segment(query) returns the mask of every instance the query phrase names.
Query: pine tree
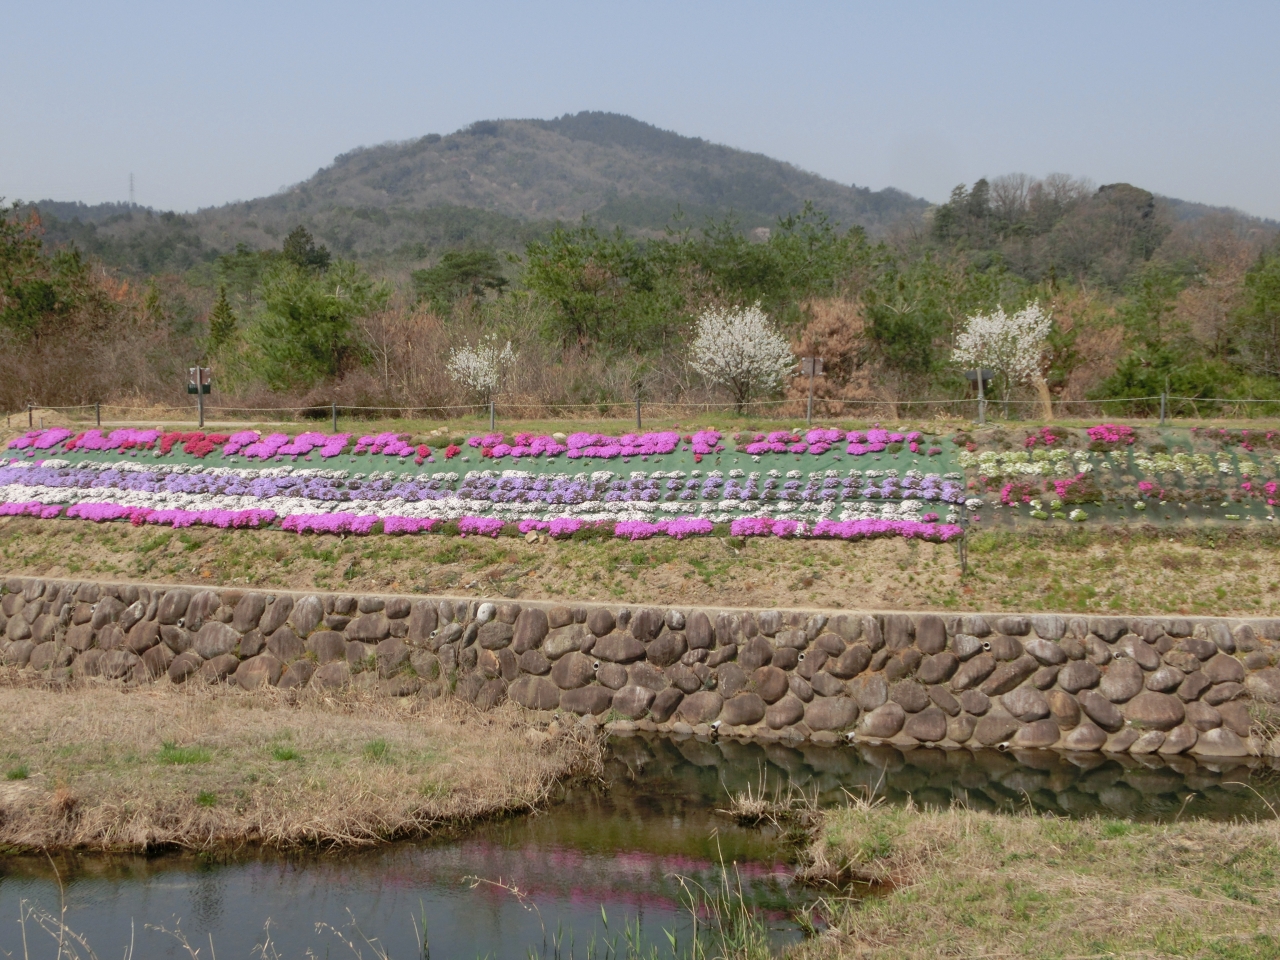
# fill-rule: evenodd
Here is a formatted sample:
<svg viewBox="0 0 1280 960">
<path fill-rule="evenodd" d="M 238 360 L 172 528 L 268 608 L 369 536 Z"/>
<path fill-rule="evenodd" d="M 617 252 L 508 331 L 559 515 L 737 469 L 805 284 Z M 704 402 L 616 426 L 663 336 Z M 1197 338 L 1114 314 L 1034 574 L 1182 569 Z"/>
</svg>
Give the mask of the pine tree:
<svg viewBox="0 0 1280 960">
<path fill-rule="evenodd" d="M 209 326 L 209 336 L 210 346 L 214 348 L 221 346 L 231 341 L 235 335 L 237 323 L 236 317 L 227 298 L 225 284 L 220 289 L 218 299 L 210 315 Z"/>
</svg>

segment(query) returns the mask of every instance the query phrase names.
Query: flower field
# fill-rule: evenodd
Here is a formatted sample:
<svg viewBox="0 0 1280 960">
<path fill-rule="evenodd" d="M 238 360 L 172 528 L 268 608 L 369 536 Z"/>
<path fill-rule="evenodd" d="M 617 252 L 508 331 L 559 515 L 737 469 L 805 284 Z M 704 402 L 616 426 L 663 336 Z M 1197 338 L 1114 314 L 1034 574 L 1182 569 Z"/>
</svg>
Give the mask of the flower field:
<svg viewBox="0 0 1280 960">
<path fill-rule="evenodd" d="M 28 432 L 10 440 L 0 462 L 0 515 L 227 528 L 274 526 L 301 534 L 446 533 L 468 536 L 539 533 L 555 538 L 605 535 L 638 541 L 657 536 L 679 539 L 715 533 L 740 537 L 814 537 L 850 540 L 890 536 L 946 542 L 960 536 L 965 522 L 1016 526 L 1058 521 L 1225 522 L 1273 519 L 1280 486 L 1280 432 L 1163 430 L 1102 423 L 1086 429 L 999 427 L 951 432 L 818 429 L 724 434 L 707 428 L 696 432 L 509 434 L 418 438 L 400 433 L 211 433 L 134 429 L 74 431 L 61 427 Z"/>
</svg>

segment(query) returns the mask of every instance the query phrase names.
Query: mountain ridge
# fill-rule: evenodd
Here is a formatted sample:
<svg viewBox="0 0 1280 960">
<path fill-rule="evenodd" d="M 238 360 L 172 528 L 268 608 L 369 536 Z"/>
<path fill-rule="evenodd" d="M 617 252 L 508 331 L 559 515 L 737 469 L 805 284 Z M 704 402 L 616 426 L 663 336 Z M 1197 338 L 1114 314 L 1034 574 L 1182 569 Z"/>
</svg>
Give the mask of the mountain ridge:
<svg viewBox="0 0 1280 960">
<path fill-rule="evenodd" d="M 144 272 L 186 269 L 243 245 L 253 249 L 277 248 L 290 229 L 303 224 L 339 255 L 412 264 L 428 261 L 445 249 L 470 246 L 515 250 L 551 231 L 555 224 L 586 219 L 605 227 L 654 236 L 673 223 L 694 226 L 733 215 L 743 230 L 772 225 L 811 202 L 843 227 L 861 226 L 873 237 L 921 223 L 931 203 L 891 187 L 877 191 L 835 181 L 781 160 L 669 131 L 621 114 L 587 111 L 548 119 L 480 120 L 448 135 L 435 134 L 348 150 L 304 180 L 270 195 L 185 213 L 163 212 L 122 204 L 88 205 L 44 200 L 34 204 L 46 218 L 46 236 L 52 243 L 72 243 L 112 264 Z M 1193 218 L 1223 209 L 1167 198 L 1172 215 Z"/>
</svg>

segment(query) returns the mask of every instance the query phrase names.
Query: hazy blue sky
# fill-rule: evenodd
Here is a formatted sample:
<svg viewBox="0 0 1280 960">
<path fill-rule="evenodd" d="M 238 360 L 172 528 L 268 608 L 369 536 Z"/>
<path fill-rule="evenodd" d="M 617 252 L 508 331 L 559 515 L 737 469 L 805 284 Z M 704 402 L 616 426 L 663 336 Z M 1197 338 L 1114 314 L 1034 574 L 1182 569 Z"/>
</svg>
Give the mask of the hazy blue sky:
<svg viewBox="0 0 1280 960">
<path fill-rule="evenodd" d="M 1165 194 L 1280 218 L 1280 2 L 1150 3 L 728 3 L 242 2 L 11 2 L 0 22 L 0 197 L 99 201 L 127 199 L 129 172 L 136 176 L 138 203 L 187 210 L 262 195 L 304 178 L 354 146 L 454 130 L 480 118 L 553 117 L 589 108 L 625 113 L 677 132 L 768 154 L 846 183 L 901 189 L 940 202 L 956 183 L 1007 172 L 1065 172 L 1103 182 L 1128 181 Z"/>
</svg>

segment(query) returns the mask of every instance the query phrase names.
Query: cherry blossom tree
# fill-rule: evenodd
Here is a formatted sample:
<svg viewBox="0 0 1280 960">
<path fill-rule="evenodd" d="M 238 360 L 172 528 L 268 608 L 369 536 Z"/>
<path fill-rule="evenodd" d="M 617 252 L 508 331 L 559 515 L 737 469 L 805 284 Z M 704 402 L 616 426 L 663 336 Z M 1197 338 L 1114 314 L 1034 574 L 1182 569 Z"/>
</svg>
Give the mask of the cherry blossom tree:
<svg viewBox="0 0 1280 960">
<path fill-rule="evenodd" d="M 487 403 L 500 385 L 503 374 L 515 361 L 517 356 L 509 340 L 504 346 L 499 347 L 496 337 L 491 334 L 481 339 L 475 346 L 467 344 L 454 349 L 446 365 L 446 371 L 452 379 L 481 395 Z"/>
<path fill-rule="evenodd" d="M 967 318 L 965 329 L 957 337 L 952 361 L 965 369 L 990 368 L 1001 376 L 1002 398 L 1007 404 L 1013 384 L 1034 383 L 1040 379 L 1047 340 L 1052 324 L 1052 316 L 1036 300 L 1010 316 L 1000 307 L 990 314 L 976 314 Z"/>
<path fill-rule="evenodd" d="M 704 311 L 698 319 L 694 339 L 690 347 L 690 365 L 708 381 L 728 388 L 739 411 L 755 395 L 776 389 L 793 368 L 795 363 L 789 343 L 775 328 L 758 303 L 746 308 L 712 308 Z"/>
</svg>

